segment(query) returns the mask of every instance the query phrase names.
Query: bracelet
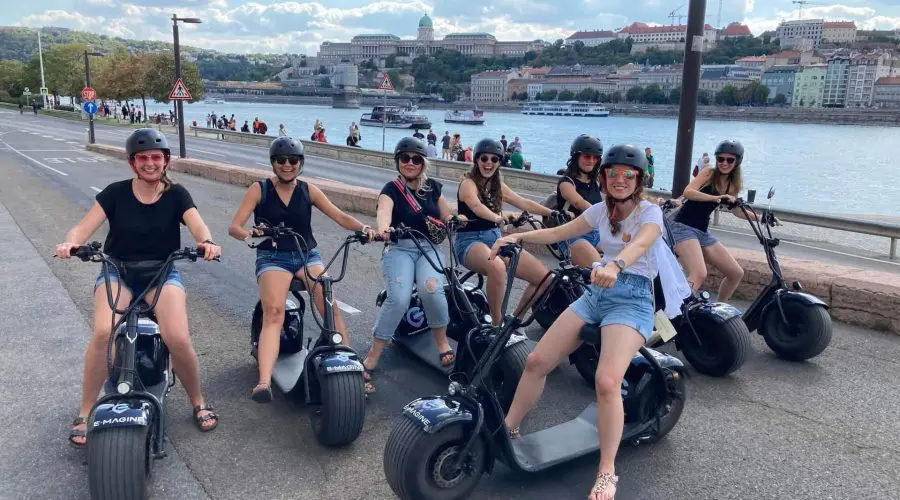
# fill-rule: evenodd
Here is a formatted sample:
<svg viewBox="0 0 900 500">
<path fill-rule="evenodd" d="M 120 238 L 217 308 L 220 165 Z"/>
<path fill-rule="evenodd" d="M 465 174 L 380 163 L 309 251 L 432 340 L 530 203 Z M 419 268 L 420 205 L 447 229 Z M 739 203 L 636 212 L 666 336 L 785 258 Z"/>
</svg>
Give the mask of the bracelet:
<svg viewBox="0 0 900 500">
<path fill-rule="evenodd" d="M 210 239 L 207 239 L 200 243 L 215 245 L 217 245 L 214 241 Z"/>
<path fill-rule="evenodd" d="M 367 232 L 365 231 L 370 230 L 372 229 L 370 225 L 364 224 L 360 231 L 363 232 Z"/>
</svg>

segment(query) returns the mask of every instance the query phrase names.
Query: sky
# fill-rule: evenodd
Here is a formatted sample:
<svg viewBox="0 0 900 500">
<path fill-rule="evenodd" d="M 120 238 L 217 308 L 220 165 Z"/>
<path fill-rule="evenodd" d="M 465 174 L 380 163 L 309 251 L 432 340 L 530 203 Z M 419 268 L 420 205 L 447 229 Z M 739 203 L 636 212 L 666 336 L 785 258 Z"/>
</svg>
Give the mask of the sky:
<svg viewBox="0 0 900 500">
<path fill-rule="evenodd" d="M 436 39 L 453 32 L 486 32 L 494 34 L 498 40 L 554 40 L 567 37 L 575 31 L 597 29 L 614 30 L 636 21 L 657 24 L 673 24 L 669 12 L 687 16 L 688 0 L 426 0 L 330 0 L 326 2 L 302 0 L 42 0 L 34 3 L 8 0 L 0 11 L 0 24 L 32 27 L 58 26 L 126 38 L 172 41 L 171 15 L 202 18 L 202 25 L 185 25 L 180 30 L 181 43 L 225 52 L 244 53 L 258 52 L 315 54 L 322 41 L 347 42 L 353 35 L 365 33 L 391 33 L 404 38 L 415 38 L 418 20 L 427 13 L 433 20 Z M 860 29 L 900 29 L 900 0 L 823 0 L 803 5 L 803 19 L 854 20 Z M 798 19 L 798 8 L 789 0 L 707 0 L 707 23 L 717 26 L 721 1 L 721 24 L 739 20 L 748 25 L 755 34 L 775 28 L 781 20 Z"/>
</svg>

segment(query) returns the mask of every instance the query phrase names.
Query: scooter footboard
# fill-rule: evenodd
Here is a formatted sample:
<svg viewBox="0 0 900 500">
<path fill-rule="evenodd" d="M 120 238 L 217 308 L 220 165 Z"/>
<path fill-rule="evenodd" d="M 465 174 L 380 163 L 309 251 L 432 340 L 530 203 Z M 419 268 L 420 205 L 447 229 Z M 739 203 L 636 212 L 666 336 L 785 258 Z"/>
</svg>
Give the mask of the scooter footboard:
<svg viewBox="0 0 900 500">
<path fill-rule="evenodd" d="M 438 396 L 427 396 L 413 401 L 404 406 L 401 414 L 420 424 L 424 432 L 431 434 L 435 434 L 449 425 L 456 423 L 461 423 L 466 426 L 474 424 L 474 416 L 470 411 L 457 401 Z"/>
<path fill-rule="evenodd" d="M 115 400 L 98 405 L 90 416 L 87 428 L 88 433 L 105 428 L 114 427 L 127 427 L 132 426 L 149 427 L 153 421 L 152 417 L 153 413 L 152 404 L 145 400 L 135 399 Z"/>
</svg>

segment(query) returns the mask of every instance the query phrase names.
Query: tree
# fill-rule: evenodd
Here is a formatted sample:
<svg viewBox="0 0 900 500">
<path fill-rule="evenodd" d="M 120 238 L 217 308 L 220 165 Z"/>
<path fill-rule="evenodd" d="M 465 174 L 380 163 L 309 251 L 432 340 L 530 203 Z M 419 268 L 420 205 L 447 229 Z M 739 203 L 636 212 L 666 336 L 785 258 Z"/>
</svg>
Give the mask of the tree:
<svg viewBox="0 0 900 500">
<path fill-rule="evenodd" d="M 328 71 L 325 65 L 320 65 L 317 74 L 327 74 L 328 72 Z"/>
<path fill-rule="evenodd" d="M 398 91 L 403 90 L 405 86 L 400 76 L 399 70 L 392 69 L 387 72 L 393 84 Z"/>
<path fill-rule="evenodd" d="M 17 97 L 21 96 L 24 85 L 25 69 L 25 64 L 19 61 L 11 60 L 0 60 L 0 93 L 4 92 L 8 93 L 11 97 Z"/>
<path fill-rule="evenodd" d="M 556 99 L 558 91 L 552 88 L 551 90 L 545 90 L 540 93 L 537 100 L 546 101 L 551 101 Z"/>
<path fill-rule="evenodd" d="M 53 95 L 78 96 L 85 85 L 84 51 L 89 49 L 86 45 L 78 44 L 53 45 L 44 50 L 43 61 L 46 86 Z M 33 68 L 33 75 L 28 75 L 34 78 L 29 87 L 38 89 L 40 85 L 40 73 L 38 57 L 36 54 L 28 66 Z"/>
<path fill-rule="evenodd" d="M 735 106 L 740 104 L 740 90 L 734 86 L 729 84 L 724 86 L 721 91 L 716 94 L 715 99 L 716 104 L 731 106 Z"/>
<path fill-rule="evenodd" d="M 454 102 L 458 100 L 460 93 L 459 88 L 452 84 L 448 84 L 443 86 L 441 90 L 441 95 L 444 100 L 448 102 Z"/>
<path fill-rule="evenodd" d="M 585 88 L 580 91 L 575 97 L 578 101 L 585 102 L 597 102 L 599 99 L 599 92 L 595 89 L 589 88 Z"/>
<path fill-rule="evenodd" d="M 680 104 L 680 102 L 682 91 L 682 87 L 678 86 L 671 90 L 669 94 L 668 99 L 669 104 L 675 105 Z"/>
<path fill-rule="evenodd" d="M 787 99 L 785 95 L 781 93 L 777 94 L 773 102 L 774 104 L 779 105 L 784 105 L 787 103 Z"/>
<path fill-rule="evenodd" d="M 570 101 L 575 99 L 575 94 L 570 90 L 566 89 L 558 93 L 557 100 L 562 101 Z"/>
<path fill-rule="evenodd" d="M 698 104 L 703 105 L 708 105 L 711 103 L 712 99 L 710 95 L 710 91 L 702 89 L 698 91 Z"/>
<path fill-rule="evenodd" d="M 641 98 L 642 102 L 650 104 L 663 104 L 667 102 L 667 97 L 658 84 L 651 84 L 644 89 Z"/>
<path fill-rule="evenodd" d="M 629 89 L 626 94 L 626 98 L 628 102 L 641 102 L 643 97 L 644 89 L 639 86 L 634 86 Z"/>
<path fill-rule="evenodd" d="M 768 101 L 770 93 L 770 89 L 758 81 L 754 81 L 742 89 L 739 95 L 739 104 L 746 103 L 752 105 L 765 105 Z"/>
<path fill-rule="evenodd" d="M 146 70 L 144 77 L 147 87 L 147 95 L 157 101 L 163 103 L 169 103 L 168 93 L 172 90 L 175 81 L 174 72 L 174 54 L 170 52 L 164 52 L 145 56 L 147 61 L 141 63 Z M 188 62 L 182 57 L 181 65 L 182 79 L 192 95 L 191 103 L 202 100 L 204 93 L 204 89 L 197 65 Z"/>
</svg>

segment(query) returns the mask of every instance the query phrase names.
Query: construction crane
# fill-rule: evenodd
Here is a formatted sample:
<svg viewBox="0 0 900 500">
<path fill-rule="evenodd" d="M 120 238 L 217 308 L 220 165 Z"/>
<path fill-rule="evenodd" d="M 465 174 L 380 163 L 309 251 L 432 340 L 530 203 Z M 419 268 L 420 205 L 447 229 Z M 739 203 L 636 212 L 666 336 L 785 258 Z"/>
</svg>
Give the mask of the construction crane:
<svg viewBox="0 0 900 500">
<path fill-rule="evenodd" d="M 676 25 L 675 24 L 674 20 L 677 16 L 678 20 L 678 25 L 681 25 L 681 20 L 687 16 L 679 14 L 675 14 L 682 8 L 687 4 L 683 4 L 675 9 L 669 13 L 667 17 L 669 17 L 672 21 L 672 25 Z"/>
<path fill-rule="evenodd" d="M 792 3 L 798 5 L 798 19 L 802 19 L 802 10 L 804 5 L 823 5 L 821 4 L 816 2 L 812 2 L 807 0 L 792 0 Z"/>
</svg>

